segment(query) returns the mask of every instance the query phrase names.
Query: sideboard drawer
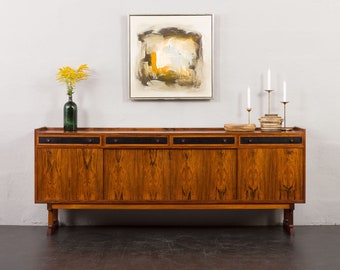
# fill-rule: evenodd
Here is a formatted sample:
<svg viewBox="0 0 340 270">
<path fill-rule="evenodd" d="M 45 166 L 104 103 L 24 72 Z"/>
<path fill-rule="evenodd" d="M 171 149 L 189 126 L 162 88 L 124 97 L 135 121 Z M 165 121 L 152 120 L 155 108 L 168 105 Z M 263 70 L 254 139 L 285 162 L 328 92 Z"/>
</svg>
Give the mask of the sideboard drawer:
<svg viewBox="0 0 340 270">
<path fill-rule="evenodd" d="M 302 137 L 240 137 L 240 143 L 243 144 L 302 144 Z"/>
<path fill-rule="evenodd" d="M 115 144 L 113 145 L 122 144 L 126 144 L 130 145 L 133 144 L 142 145 L 146 145 L 150 144 L 155 145 L 159 144 L 160 145 L 168 144 L 168 138 L 166 137 L 106 137 L 106 144 Z"/>
<path fill-rule="evenodd" d="M 38 143 L 41 144 L 100 144 L 100 137 L 66 137 L 61 136 L 57 137 L 39 137 L 38 139 Z"/>
<path fill-rule="evenodd" d="M 197 144 L 199 145 L 204 144 L 234 144 L 235 142 L 235 138 L 233 137 L 176 137 L 174 138 L 173 139 L 173 144 L 181 145 L 188 144 L 192 145 Z"/>
</svg>

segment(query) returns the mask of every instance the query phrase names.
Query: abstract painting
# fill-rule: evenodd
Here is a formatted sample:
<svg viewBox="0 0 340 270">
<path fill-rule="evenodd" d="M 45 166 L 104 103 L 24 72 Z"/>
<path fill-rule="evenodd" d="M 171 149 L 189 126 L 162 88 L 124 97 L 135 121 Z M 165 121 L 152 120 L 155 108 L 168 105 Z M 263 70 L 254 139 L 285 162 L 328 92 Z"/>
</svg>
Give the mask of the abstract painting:
<svg viewBox="0 0 340 270">
<path fill-rule="evenodd" d="M 210 14 L 199 14 L 195 15 L 129 15 L 129 95 L 130 99 L 210 99 L 213 97 L 212 51 L 213 41 L 213 16 Z"/>
</svg>

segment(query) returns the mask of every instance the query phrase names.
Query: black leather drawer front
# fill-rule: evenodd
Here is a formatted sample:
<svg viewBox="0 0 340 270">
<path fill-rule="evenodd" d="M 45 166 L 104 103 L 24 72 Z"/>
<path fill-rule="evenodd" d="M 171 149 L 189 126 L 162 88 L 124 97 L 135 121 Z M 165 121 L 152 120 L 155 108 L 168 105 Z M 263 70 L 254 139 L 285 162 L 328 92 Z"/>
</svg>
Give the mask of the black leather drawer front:
<svg viewBox="0 0 340 270">
<path fill-rule="evenodd" d="M 240 143 L 243 144 L 301 144 L 302 142 L 302 137 L 241 137 L 240 139 Z"/>
<path fill-rule="evenodd" d="M 100 144 L 100 138 L 98 137 L 39 137 L 39 143 L 42 144 Z"/>
<path fill-rule="evenodd" d="M 106 140 L 106 144 L 140 144 L 144 145 L 149 144 L 166 144 L 169 142 L 168 141 L 167 137 L 107 137 Z"/>
<path fill-rule="evenodd" d="M 178 137 L 173 139 L 173 144 L 233 144 L 236 142 L 235 141 L 234 137 Z"/>
</svg>

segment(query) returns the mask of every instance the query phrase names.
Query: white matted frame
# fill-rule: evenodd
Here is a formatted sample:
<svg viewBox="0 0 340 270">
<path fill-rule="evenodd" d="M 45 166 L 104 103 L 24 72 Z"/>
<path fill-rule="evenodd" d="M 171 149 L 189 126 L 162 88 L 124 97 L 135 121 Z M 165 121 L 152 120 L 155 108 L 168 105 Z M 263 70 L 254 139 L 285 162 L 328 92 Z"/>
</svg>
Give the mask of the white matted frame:
<svg viewBox="0 0 340 270">
<path fill-rule="evenodd" d="M 134 100 L 171 99 L 213 99 L 213 14 L 185 14 L 183 15 L 129 15 L 129 97 Z"/>
</svg>

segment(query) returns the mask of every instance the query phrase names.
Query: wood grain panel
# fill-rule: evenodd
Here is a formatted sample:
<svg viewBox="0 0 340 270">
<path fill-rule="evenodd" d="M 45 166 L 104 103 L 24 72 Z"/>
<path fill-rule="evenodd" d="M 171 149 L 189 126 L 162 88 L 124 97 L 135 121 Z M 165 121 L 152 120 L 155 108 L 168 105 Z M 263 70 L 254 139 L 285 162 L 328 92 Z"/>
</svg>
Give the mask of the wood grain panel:
<svg viewBox="0 0 340 270">
<path fill-rule="evenodd" d="M 115 150 L 104 150 L 104 200 L 138 200 L 139 186 L 139 182 L 133 179 L 137 179 L 135 170 L 136 156 L 136 151 L 120 149 Z"/>
<path fill-rule="evenodd" d="M 137 157 L 140 162 L 140 166 L 138 166 L 138 173 L 142 186 L 142 200 L 170 200 L 169 175 L 169 158 L 168 160 L 169 151 L 165 150 L 155 149 L 149 149 L 147 150 L 139 150 L 137 153 L 138 157 Z"/>
<path fill-rule="evenodd" d="M 236 168 L 236 150 L 222 150 L 206 150 L 204 164 L 207 174 L 206 181 L 208 181 L 208 199 L 211 200 L 223 201 L 236 199 L 236 183 L 237 179 Z"/>
<path fill-rule="evenodd" d="M 168 151 L 161 149 L 112 149 L 108 150 L 105 150 L 104 157 L 104 176 L 105 194 L 104 196 L 106 200 L 168 200 L 170 195 L 169 186 L 169 178 L 168 174 L 169 170 L 168 159 Z"/>
<path fill-rule="evenodd" d="M 204 151 L 200 150 L 184 149 L 185 150 L 172 150 L 170 158 L 171 158 L 170 168 L 171 186 L 171 200 L 207 200 L 206 185 L 207 185 L 205 172 L 203 168 Z"/>
<path fill-rule="evenodd" d="M 40 202 L 41 201 L 58 200 L 67 200 L 69 197 L 67 191 L 67 184 L 65 180 L 64 174 L 62 170 L 62 149 L 36 149 L 35 175 L 36 183 L 36 200 Z"/>
<path fill-rule="evenodd" d="M 244 200 L 269 200 L 273 199 L 273 182 L 275 182 L 275 172 L 277 160 L 272 158 L 273 150 L 271 149 L 240 149 L 238 154 L 238 158 L 239 170 L 238 169 L 239 176 L 237 196 L 237 199 Z"/>
<path fill-rule="evenodd" d="M 89 201 L 103 199 L 102 168 L 102 150 L 96 149 L 69 149 L 48 148 L 44 149 L 36 149 L 36 178 L 37 194 L 36 199 L 39 201 L 50 201 L 66 200 Z"/>
<path fill-rule="evenodd" d="M 171 198 L 174 200 L 230 200 L 236 198 L 236 150 L 214 149 L 186 149 L 184 150 L 175 150 L 171 151 Z"/>
<path fill-rule="evenodd" d="M 80 148 L 82 149 L 69 150 L 70 154 L 65 154 L 71 158 L 70 163 L 71 164 L 69 171 L 72 175 L 70 179 L 71 187 L 71 200 L 81 200 L 87 201 L 98 200 L 103 199 L 103 152 L 102 150 L 86 148 Z"/>
<path fill-rule="evenodd" d="M 277 185 L 275 191 L 275 198 L 282 200 L 295 201 L 299 201 L 304 200 L 304 170 L 303 163 L 304 165 L 303 149 L 292 149 L 278 149 L 276 152 L 279 165 L 277 169 L 278 173 L 277 176 L 278 180 Z"/>
<path fill-rule="evenodd" d="M 239 182 L 237 195 L 239 200 L 260 200 L 283 201 L 299 201 L 304 200 L 304 172 L 303 149 L 293 148 L 279 148 L 273 149 L 269 148 L 265 149 L 256 148 L 254 149 L 243 149 L 239 150 Z"/>
</svg>

